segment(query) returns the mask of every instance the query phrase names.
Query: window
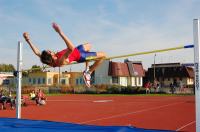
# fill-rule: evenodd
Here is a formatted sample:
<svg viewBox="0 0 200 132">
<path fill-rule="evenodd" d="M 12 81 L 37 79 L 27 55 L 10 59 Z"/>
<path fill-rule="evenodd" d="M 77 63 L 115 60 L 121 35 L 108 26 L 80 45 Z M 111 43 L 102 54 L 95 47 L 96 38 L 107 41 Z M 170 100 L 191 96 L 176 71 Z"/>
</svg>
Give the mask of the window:
<svg viewBox="0 0 200 132">
<path fill-rule="evenodd" d="M 30 77 L 28 82 L 31 83 L 32 80 L 31 79 Z"/>
<path fill-rule="evenodd" d="M 141 77 L 139 77 L 139 81 L 138 84 L 141 85 Z"/>
<path fill-rule="evenodd" d="M 79 80 L 80 79 L 76 79 L 76 83 L 78 86 L 79 82 L 78 84 Z"/>
<path fill-rule="evenodd" d="M 41 84 L 41 81 L 39 77 L 38 80 L 38 84 Z"/>
<path fill-rule="evenodd" d="M 6 85 L 10 84 L 10 80 L 6 79 L 4 81 L 3 79 L 3 84 Z"/>
<path fill-rule="evenodd" d="M 46 83 L 45 78 L 42 79 L 42 80 L 43 85 L 44 84 Z"/>
<path fill-rule="evenodd" d="M 61 79 L 61 84 L 64 84 L 62 85 L 66 84 L 66 80 L 65 79 Z"/>
<path fill-rule="evenodd" d="M 137 77 L 135 77 L 135 84 L 137 87 Z"/>
<path fill-rule="evenodd" d="M 118 84 L 119 79 L 117 78 L 119 77 L 112 77 L 112 83 Z"/>
<path fill-rule="evenodd" d="M 84 79 L 80 78 L 80 84 L 83 84 L 83 80 Z"/>
<path fill-rule="evenodd" d="M 48 84 L 51 84 L 52 83 L 52 79 L 50 78 L 48 78 Z"/>
<path fill-rule="evenodd" d="M 33 78 L 33 84 L 36 84 L 36 80 L 37 79 Z"/>
</svg>

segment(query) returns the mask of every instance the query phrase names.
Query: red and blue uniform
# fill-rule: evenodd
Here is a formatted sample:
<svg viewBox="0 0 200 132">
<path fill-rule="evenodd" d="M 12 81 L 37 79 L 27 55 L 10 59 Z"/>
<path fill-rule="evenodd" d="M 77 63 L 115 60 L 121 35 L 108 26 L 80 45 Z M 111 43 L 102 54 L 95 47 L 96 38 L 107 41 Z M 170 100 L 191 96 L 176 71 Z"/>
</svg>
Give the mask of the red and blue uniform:
<svg viewBox="0 0 200 132">
<path fill-rule="evenodd" d="M 85 51 L 84 47 L 82 46 L 84 45 L 80 45 L 75 48 L 74 49 L 69 55 L 68 58 L 65 59 L 68 59 L 69 63 L 73 62 L 74 61 L 79 62 L 83 62 L 87 60 L 87 58 L 94 57 L 98 56 L 97 55 L 96 52 L 89 52 Z M 56 64 L 54 65 L 59 66 L 59 61 L 63 55 L 67 52 L 68 49 L 65 49 L 56 53 L 57 59 Z"/>
</svg>

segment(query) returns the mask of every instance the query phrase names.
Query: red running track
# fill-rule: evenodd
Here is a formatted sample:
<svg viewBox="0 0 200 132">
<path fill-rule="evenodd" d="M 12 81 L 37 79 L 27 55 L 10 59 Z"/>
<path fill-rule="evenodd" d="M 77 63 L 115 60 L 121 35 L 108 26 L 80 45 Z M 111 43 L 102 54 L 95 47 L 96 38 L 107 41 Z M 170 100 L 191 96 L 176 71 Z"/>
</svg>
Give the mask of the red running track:
<svg viewBox="0 0 200 132">
<path fill-rule="evenodd" d="M 33 102 L 29 102 L 28 106 L 22 108 L 22 119 L 46 120 L 63 122 L 83 124 L 102 125 L 117 125 L 124 126 L 131 125 L 139 128 L 152 129 L 173 130 L 182 131 L 195 132 L 195 102 L 194 96 L 132 96 L 134 95 L 127 96 L 123 96 L 99 95 L 64 95 L 60 96 L 49 96 L 47 101 L 47 105 L 43 106 L 36 106 Z M 9 108 L 6 110 L 0 110 L 0 117 L 15 117 L 16 113 L 15 110 L 10 110 Z"/>
</svg>

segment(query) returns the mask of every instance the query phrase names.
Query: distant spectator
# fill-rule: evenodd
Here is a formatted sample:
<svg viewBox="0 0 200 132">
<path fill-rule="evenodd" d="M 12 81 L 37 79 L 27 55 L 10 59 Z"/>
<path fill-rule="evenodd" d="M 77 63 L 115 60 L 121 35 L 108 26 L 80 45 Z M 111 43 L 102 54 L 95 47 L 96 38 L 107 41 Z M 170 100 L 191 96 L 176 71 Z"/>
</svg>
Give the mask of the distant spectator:
<svg viewBox="0 0 200 132">
<path fill-rule="evenodd" d="M 170 84 L 171 93 L 174 94 L 175 90 L 175 87 L 172 81 Z"/>
<path fill-rule="evenodd" d="M 34 89 L 30 94 L 30 98 L 31 100 L 35 100 L 36 99 L 36 95 Z"/>
<path fill-rule="evenodd" d="M 146 90 L 146 94 L 149 94 L 147 93 L 151 94 L 150 93 L 151 84 L 149 80 L 145 85 L 146 86 L 144 86 Z"/>
<path fill-rule="evenodd" d="M 1 108 L 2 110 L 7 108 L 5 108 L 5 102 L 6 104 L 5 100 L 5 96 L 3 92 L 3 89 L 0 89 L 0 98 Z"/>
<path fill-rule="evenodd" d="M 182 93 L 185 91 L 184 84 L 181 79 L 179 82 L 179 89 L 181 90 L 178 90 Z"/>
<path fill-rule="evenodd" d="M 14 110 L 14 106 L 15 102 L 13 98 L 12 97 L 11 91 L 10 90 L 9 95 L 6 95 L 3 90 L 2 88 L 0 91 L 0 103 L 2 104 L 1 107 L 2 111 L 4 109 L 6 109 L 6 104 L 9 103 L 12 110 L 13 108 Z"/>
<path fill-rule="evenodd" d="M 160 84 L 158 80 L 157 83 L 157 87 L 156 91 L 157 93 L 160 92 Z"/>
<path fill-rule="evenodd" d="M 36 103 L 38 105 L 45 105 L 46 103 L 46 98 L 44 94 L 41 89 L 39 89 L 36 95 L 36 99 L 35 97 Z"/>
<path fill-rule="evenodd" d="M 153 84 L 154 92 L 156 92 L 157 94 L 159 87 L 159 82 L 156 80 L 155 79 Z"/>
<path fill-rule="evenodd" d="M 9 102 L 12 110 L 13 109 L 15 108 L 15 99 L 12 95 L 12 91 L 9 91 L 9 100 L 7 100 L 11 102 Z"/>
</svg>

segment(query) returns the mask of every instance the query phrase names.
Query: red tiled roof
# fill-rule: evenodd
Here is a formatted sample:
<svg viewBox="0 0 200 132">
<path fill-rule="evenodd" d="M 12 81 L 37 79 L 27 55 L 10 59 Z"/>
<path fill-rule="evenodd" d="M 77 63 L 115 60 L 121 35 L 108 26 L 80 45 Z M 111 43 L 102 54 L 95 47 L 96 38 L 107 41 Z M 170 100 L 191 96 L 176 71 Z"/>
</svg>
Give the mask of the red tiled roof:
<svg viewBox="0 0 200 132">
<path fill-rule="evenodd" d="M 121 76 L 128 77 L 129 75 L 128 67 L 126 63 L 114 62 L 110 62 L 109 67 L 109 73 L 108 74 L 112 76 Z"/>
<path fill-rule="evenodd" d="M 144 77 L 145 76 L 145 72 L 141 63 L 139 64 L 140 63 L 136 64 L 132 64 L 133 66 L 134 71 L 137 72 L 137 76 Z"/>
<path fill-rule="evenodd" d="M 145 73 L 143 68 L 142 63 L 126 62 L 127 63 L 115 62 L 110 62 L 109 65 L 109 71 L 108 75 L 113 76 L 121 76 L 125 77 L 132 76 L 138 76 L 143 77 Z M 128 65 L 128 63 L 131 63 L 131 65 Z"/>
<path fill-rule="evenodd" d="M 194 72 L 193 68 L 189 67 L 186 67 L 187 73 L 190 78 L 194 78 Z"/>
</svg>

